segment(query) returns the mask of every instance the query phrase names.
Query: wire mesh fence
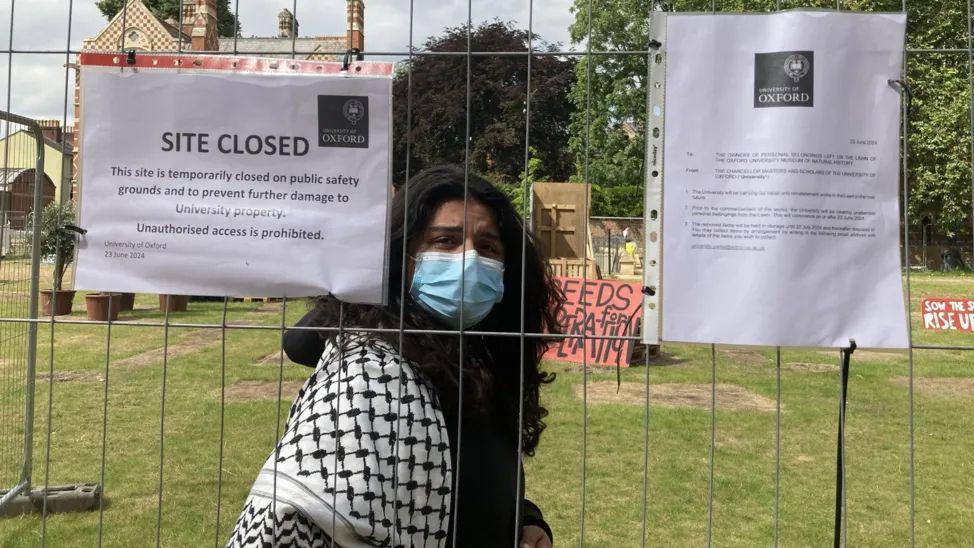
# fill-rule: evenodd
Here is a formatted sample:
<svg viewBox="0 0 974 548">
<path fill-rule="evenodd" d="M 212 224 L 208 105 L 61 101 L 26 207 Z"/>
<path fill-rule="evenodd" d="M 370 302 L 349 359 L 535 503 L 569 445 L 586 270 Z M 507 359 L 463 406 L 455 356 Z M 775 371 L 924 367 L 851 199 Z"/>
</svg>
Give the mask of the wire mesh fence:
<svg viewBox="0 0 974 548">
<path fill-rule="evenodd" d="M 35 188 L 42 189 L 46 179 L 38 127 L 28 125 L 29 120 L 0 113 L 0 121 L 3 125 L 2 166 L 0 170 L 0 294 L 0 316 L 11 318 L 36 319 L 38 286 L 33 267 L 34 247 L 32 213 L 35 207 Z M 0 406 L 3 423 L 0 438 L 0 509 L 19 494 L 30 490 L 34 392 L 36 325 L 29 323 L 3 323 L 0 328 Z"/>
<path fill-rule="evenodd" d="M 290 401 L 309 373 L 282 355 L 282 336 L 308 310 L 303 302 L 192 301 L 187 312 L 159 311 L 157 296 L 138 295 L 133 310 L 112 323 L 87 321 L 81 313 L 32 322 L 29 303 L 32 262 L 46 278 L 52 271 L 31 248 L 15 211 L 3 223 L 3 257 L 0 262 L 0 490 L 24 484 L 25 427 L 30 409 L 38 410 L 32 448 L 35 490 L 67 483 L 98 482 L 105 492 L 94 513 L 53 515 L 43 495 L 40 515 L 0 522 L 0 536 L 13 545 L 222 545 L 226 541 L 257 470 L 280 437 Z M 536 457 L 523 459 L 527 495 L 542 507 L 560 545 L 822 544 L 831 540 L 839 354 L 805 349 L 704 347 L 665 344 L 659 353 L 644 352 L 641 362 L 617 376 L 598 369 L 547 363 L 560 379 L 541 390 L 549 423 Z M 938 167 L 959 156 L 966 171 L 952 174 L 969 195 L 973 124 L 971 2 L 733 1 L 639 2 L 630 44 L 609 44 L 600 14 L 620 3 L 581 0 L 559 7 L 581 37 L 574 48 L 540 49 L 533 37 L 538 15 L 557 8 L 528 0 L 519 9 L 529 42 L 519 51 L 477 50 L 469 38 L 485 3 L 469 1 L 452 6 L 450 25 L 466 28 L 467 41 L 454 51 L 428 51 L 414 32 L 415 20 L 441 7 L 408 1 L 408 47 L 398 51 L 364 51 L 367 59 L 399 61 L 407 84 L 404 123 L 413 125 L 412 66 L 422 57 L 448 57 L 465 77 L 462 139 L 470 144 L 476 92 L 470 81 L 479 64 L 507 56 L 524 60 L 523 171 L 528 175 L 531 145 L 545 129 L 536 126 L 536 65 L 541 57 L 571 58 L 585 63 L 577 73 L 585 91 L 578 102 L 584 151 L 575 174 L 583 184 L 591 184 L 590 161 L 602 152 L 590 137 L 600 118 L 591 99 L 600 90 L 596 75 L 610 64 L 635 64 L 635 72 L 648 71 L 648 21 L 654 9 L 727 12 L 810 8 L 907 12 L 909 18 L 906 75 L 918 98 L 903 124 L 904 198 L 926 191 Z M 850 390 L 850 436 L 847 444 L 844 542 L 860 545 L 965 545 L 974 532 L 971 424 L 971 343 L 965 336 L 914 330 L 908 354 L 856 353 Z M 63 63 L 63 102 L 62 127 L 70 126 L 79 39 L 72 32 L 76 1 L 64 2 L 64 48 L 15 47 L 19 11 L 32 9 L 26 0 L 9 0 L 6 57 L 6 110 L 12 111 L 11 92 L 38 57 Z M 919 222 L 904 208 L 904 274 L 914 328 L 919 297 L 938 292 L 970 292 L 971 277 L 910 279 Z M 641 222 L 603 220 L 589 232 L 603 276 L 619 273 L 627 239 L 618 230 L 629 226 L 637 242 Z M 27 401 L 30 326 L 41 326 L 36 406 Z M 346 55 L 348 43 L 324 52 L 293 34 L 289 46 L 274 56 Z M 267 55 L 252 40 L 236 37 L 221 43 L 221 55 Z M 408 138 L 400 158 L 404 176 L 416 173 L 419 164 Z M 319 328 L 340 336 L 373 328 L 340 324 Z M 526 339 L 545 335 L 521 331 L 465 335 Z M 5 169 L 33 154 L 29 147 L 5 156 Z M 190 51 L 192 44 L 179 38 L 158 52 Z M 297 18 L 310 9 L 294 1 L 278 3 Z M 970 197 L 955 207 L 970 231 Z M 935 106 L 959 101 L 962 108 L 945 118 Z M 244 18 L 248 3 L 232 2 L 234 19 Z M 21 127 L 8 124 L 4 130 L 5 148 Z M 118 51 L 128 51 L 129 32 L 118 35 Z M 475 159 L 468 144 L 460 161 L 469 168 Z M 131 1 L 118 12 L 126 31 Z M 390 329 L 403 339 L 415 334 L 400 326 Z M 370 17 L 383 18 L 383 5 L 370 9 Z M 929 141 L 931 125 L 942 139 Z"/>
</svg>

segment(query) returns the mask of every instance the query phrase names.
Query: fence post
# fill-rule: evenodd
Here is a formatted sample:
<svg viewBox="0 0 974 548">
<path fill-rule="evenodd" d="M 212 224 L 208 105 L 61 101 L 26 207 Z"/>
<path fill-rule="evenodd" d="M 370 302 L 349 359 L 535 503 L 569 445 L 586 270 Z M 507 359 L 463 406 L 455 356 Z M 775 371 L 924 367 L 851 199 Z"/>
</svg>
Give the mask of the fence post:
<svg viewBox="0 0 974 548">
<path fill-rule="evenodd" d="M 40 269 L 40 245 L 44 166 L 44 145 L 43 136 L 39 123 L 30 119 L 24 119 L 23 124 L 29 128 L 36 142 L 36 158 L 34 190 L 32 213 L 31 256 L 31 278 L 28 316 L 31 321 L 28 326 L 28 333 L 25 428 L 24 463 L 22 478 L 25 484 L 24 492 L 29 494 L 31 486 L 35 380 L 36 372 L 36 355 L 38 310 Z"/>
</svg>

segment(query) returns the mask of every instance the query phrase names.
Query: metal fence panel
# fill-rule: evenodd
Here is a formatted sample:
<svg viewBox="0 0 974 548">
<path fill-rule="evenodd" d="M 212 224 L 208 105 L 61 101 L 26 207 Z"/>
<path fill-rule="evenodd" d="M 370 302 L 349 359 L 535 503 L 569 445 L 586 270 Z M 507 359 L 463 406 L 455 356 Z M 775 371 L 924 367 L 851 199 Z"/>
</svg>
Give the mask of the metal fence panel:
<svg viewBox="0 0 974 548">
<path fill-rule="evenodd" d="M 30 120 L 0 111 L 0 123 L 3 127 L 2 164 L 0 168 L 0 304 L 0 317 L 36 319 L 38 310 L 38 277 L 39 253 L 36 236 L 39 225 L 32 222 L 32 213 L 41 205 L 41 194 L 44 183 L 44 153 L 39 125 Z M 0 441 L 0 511 L 19 494 L 29 492 L 31 488 L 37 323 L 5 323 L 0 323 Z"/>
</svg>

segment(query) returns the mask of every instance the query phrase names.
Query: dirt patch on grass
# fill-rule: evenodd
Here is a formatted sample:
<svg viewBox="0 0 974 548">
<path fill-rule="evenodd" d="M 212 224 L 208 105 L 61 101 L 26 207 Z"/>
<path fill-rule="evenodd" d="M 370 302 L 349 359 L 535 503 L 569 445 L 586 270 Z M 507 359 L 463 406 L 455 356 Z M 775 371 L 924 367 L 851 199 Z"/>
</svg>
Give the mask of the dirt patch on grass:
<svg viewBox="0 0 974 548">
<path fill-rule="evenodd" d="M 259 307 L 254 311 L 257 313 L 263 313 L 280 312 L 283 304 L 279 301 L 272 301 L 270 302 L 265 302 Z"/>
<path fill-rule="evenodd" d="M 796 362 L 791 362 L 784 364 L 787 368 L 798 371 L 818 373 L 829 373 L 838 371 L 838 367 L 836 364 L 820 363 Z"/>
<path fill-rule="evenodd" d="M 662 366 L 677 365 L 686 361 L 684 358 L 676 354 L 664 352 L 658 345 L 651 345 L 635 344 L 629 364 L 636 366 L 643 366 L 646 362 L 646 356 L 648 352 L 650 366 Z"/>
<path fill-rule="evenodd" d="M 902 352 L 887 352 L 871 350 L 856 350 L 852 356 L 852 363 L 861 362 L 888 363 L 892 363 L 900 361 L 906 361 L 907 355 Z M 818 352 L 818 355 L 823 356 L 823 359 L 833 359 L 837 361 L 839 358 L 839 350 L 825 351 Z"/>
<path fill-rule="evenodd" d="M 155 365 L 162 365 L 164 356 L 171 359 L 189 355 L 202 350 L 220 345 L 222 338 L 222 328 L 202 328 L 187 332 L 182 331 L 182 336 L 170 329 L 168 349 L 164 347 L 154 348 L 113 363 L 114 365 L 125 368 L 140 368 Z M 255 325 L 259 323 L 255 318 L 242 318 L 227 322 L 227 326 L 244 326 Z"/>
<path fill-rule="evenodd" d="M 954 285 L 962 284 L 963 285 L 969 285 L 973 281 L 971 276 L 932 277 L 932 276 L 928 278 L 913 279 L 913 282 L 922 281 L 933 285 L 937 284 Z"/>
<path fill-rule="evenodd" d="M 54 371 L 53 378 L 53 382 L 101 382 L 105 379 L 101 373 L 94 371 Z M 37 382 L 46 382 L 52 377 L 48 372 L 37 373 Z"/>
<path fill-rule="evenodd" d="M 283 356 L 283 362 L 285 366 L 290 365 L 300 365 L 291 361 L 283 351 L 278 351 L 267 355 L 255 361 L 252 365 L 259 366 L 271 366 L 276 367 L 280 365 Z"/>
<path fill-rule="evenodd" d="M 227 326 L 247 326 L 258 325 L 260 322 L 255 319 L 245 318 L 239 319 L 231 320 L 227 322 Z"/>
<path fill-rule="evenodd" d="M 951 397 L 974 398 L 974 378 L 919 377 L 914 379 L 914 388 L 924 394 L 942 397 Z M 909 377 L 896 377 L 890 380 L 896 385 L 906 387 L 909 385 Z"/>
<path fill-rule="evenodd" d="M 226 400 L 233 402 L 243 402 L 269 400 L 276 400 L 278 396 L 278 381 L 260 380 L 241 380 L 227 387 L 225 391 Z M 295 396 L 305 381 L 293 380 L 295 381 L 284 381 L 281 391 L 282 400 L 289 401 Z M 220 398 L 218 390 L 215 397 Z"/>
<path fill-rule="evenodd" d="M 219 330 L 211 329 L 197 329 L 177 338 L 171 338 L 168 348 L 164 347 L 155 348 L 114 362 L 115 366 L 126 368 L 140 368 L 155 365 L 161 365 L 165 356 L 171 359 L 191 354 L 208 347 L 219 345 L 221 337 Z"/>
<path fill-rule="evenodd" d="M 665 384 L 651 384 L 650 398 L 652 405 L 667 407 L 693 407 L 703 409 L 710 409 L 711 401 L 711 385 L 703 384 L 663 383 Z M 645 384 L 624 381 L 618 388 L 615 381 L 600 381 L 589 384 L 587 392 L 588 401 L 597 404 L 619 404 L 645 406 Z M 717 409 L 735 411 L 742 410 L 769 412 L 775 411 L 775 401 L 752 392 L 738 385 L 718 383 L 717 388 Z M 577 398 L 582 399 L 582 385 L 576 385 L 575 390 Z"/>
<path fill-rule="evenodd" d="M 903 352 L 886 352 L 867 350 L 858 350 L 852 355 L 853 360 L 858 359 L 863 361 L 888 363 L 900 361 L 906 361 L 908 358 L 907 354 Z"/>
<path fill-rule="evenodd" d="M 771 360 L 757 352 L 750 350 L 734 349 L 728 350 L 719 350 L 718 352 L 723 358 L 732 362 L 750 366 L 754 366 L 771 365 Z"/>
<path fill-rule="evenodd" d="M 649 362 L 650 366 L 666 366 L 682 364 L 686 362 L 686 359 L 679 355 L 661 351 L 654 355 L 651 354 Z M 643 365 L 645 362 L 645 357 L 641 356 L 639 361 L 635 360 L 635 354 L 631 364 L 636 365 Z"/>
</svg>

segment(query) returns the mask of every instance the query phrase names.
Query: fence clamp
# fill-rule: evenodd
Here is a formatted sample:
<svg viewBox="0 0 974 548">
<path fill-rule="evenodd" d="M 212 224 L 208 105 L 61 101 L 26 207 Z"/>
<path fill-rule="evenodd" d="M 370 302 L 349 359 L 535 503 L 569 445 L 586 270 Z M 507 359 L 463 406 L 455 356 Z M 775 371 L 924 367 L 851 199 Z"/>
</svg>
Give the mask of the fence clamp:
<svg viewBox="0 0 974 548">
<path fill-rule="evenodd" d="M 348 72 L 352 60 L 353 55 L 357 61 L 363 61 L 364 57 L 361 52 L 358 48 L 349 48 L 346 52 L 343 59 L 342 71 Z"/>
</svg>

